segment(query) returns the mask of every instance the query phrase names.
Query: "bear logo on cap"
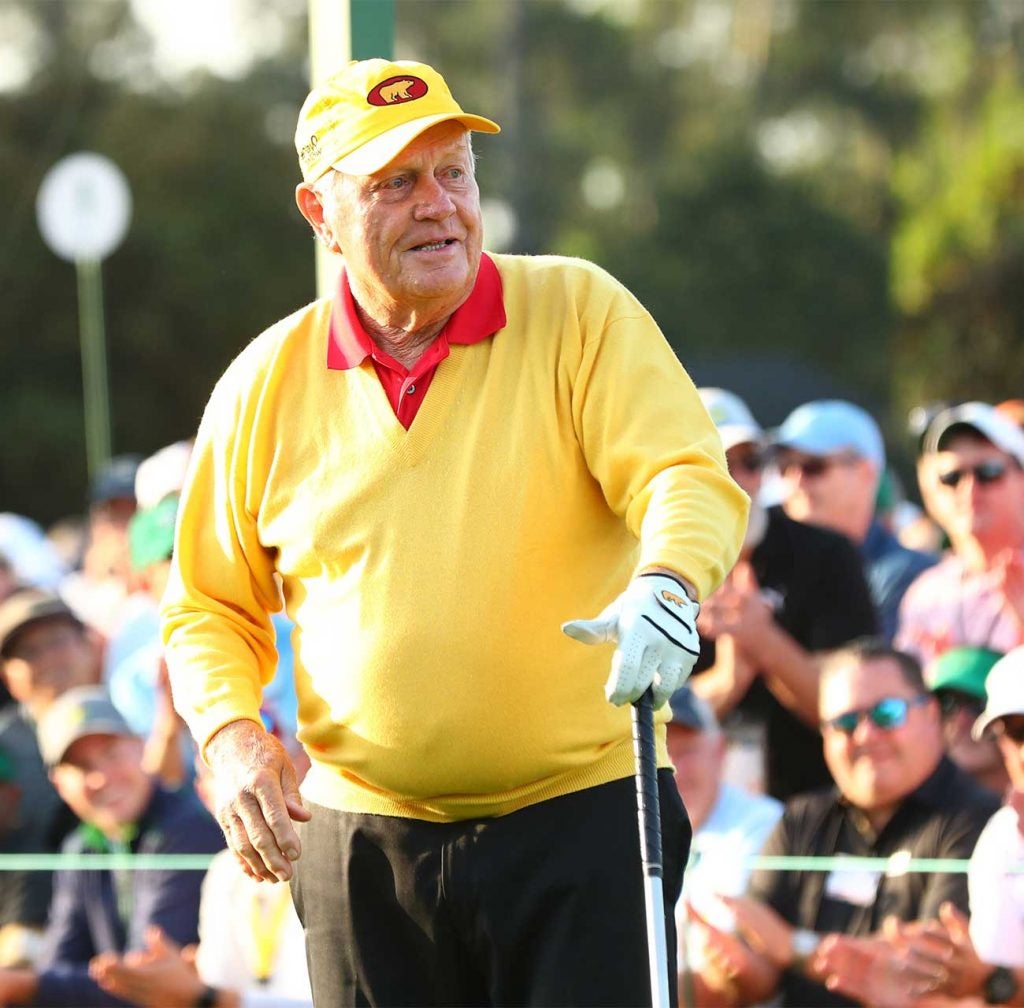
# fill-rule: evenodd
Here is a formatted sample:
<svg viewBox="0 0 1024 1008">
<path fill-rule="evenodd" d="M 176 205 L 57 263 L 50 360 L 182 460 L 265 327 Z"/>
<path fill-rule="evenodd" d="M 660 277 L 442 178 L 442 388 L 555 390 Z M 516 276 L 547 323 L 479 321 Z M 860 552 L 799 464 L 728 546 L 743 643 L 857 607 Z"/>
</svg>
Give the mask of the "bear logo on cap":
<svg viewBox="0 0 1024 1008">
<path fill-rule="evenodd" d="M 382 82 L 372 89 L 367 96 L 367 101 L 373 106 L 383 106 L 407 102 L 423 97 L 428 92 L 428 87 L 425 81 L 418 77 L 391 77 Z"/>
</svg>

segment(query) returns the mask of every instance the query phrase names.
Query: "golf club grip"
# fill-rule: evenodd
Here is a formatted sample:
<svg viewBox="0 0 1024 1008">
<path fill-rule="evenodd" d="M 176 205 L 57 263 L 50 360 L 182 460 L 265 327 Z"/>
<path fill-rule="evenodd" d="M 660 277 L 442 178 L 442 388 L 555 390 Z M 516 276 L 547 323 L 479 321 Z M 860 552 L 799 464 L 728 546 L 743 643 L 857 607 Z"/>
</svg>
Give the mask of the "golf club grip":
<svg viewBox="0 0 1024 1008">
<path fill-rule="evenodd" d="M 637 803 L 642 861 L 645 875 L 661 878 L 662 874 L 662 856 L 659 801 L 657 777 L 657 763 L 652 692 L 649 688 L 632 706 L 633 739 L 636 770 Z"/>
</svg>

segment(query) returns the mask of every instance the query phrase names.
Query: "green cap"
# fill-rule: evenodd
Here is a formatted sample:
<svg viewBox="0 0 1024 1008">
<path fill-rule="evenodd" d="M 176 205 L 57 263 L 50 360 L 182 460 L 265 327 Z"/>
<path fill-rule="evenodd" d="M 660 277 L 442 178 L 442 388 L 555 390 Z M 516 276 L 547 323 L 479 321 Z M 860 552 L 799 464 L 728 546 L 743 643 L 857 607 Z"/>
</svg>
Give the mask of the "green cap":
<svg viewBox="0 0 1024 1008">
<path fill-rule="evenodd" d="M 172 554 L 179 497 L 176 493 L 167 496 L 152 508 L 138 511 L 132 516 L 129 526 L 129 545 L 131 564 L 134 570 L 141 570 L 157 562 L 168 559 Z"/>
<path fill-rule="evenodd" d="M 954 689 L 974 696 L 982 700 L 986 698 L 985 682 L 989 672 L 1003 654 L 987 648 L 972 646 L 961 646 L 948 649 L 931 664 L 928 677 L 933 692 L 942 689 Z"/>
</svg>

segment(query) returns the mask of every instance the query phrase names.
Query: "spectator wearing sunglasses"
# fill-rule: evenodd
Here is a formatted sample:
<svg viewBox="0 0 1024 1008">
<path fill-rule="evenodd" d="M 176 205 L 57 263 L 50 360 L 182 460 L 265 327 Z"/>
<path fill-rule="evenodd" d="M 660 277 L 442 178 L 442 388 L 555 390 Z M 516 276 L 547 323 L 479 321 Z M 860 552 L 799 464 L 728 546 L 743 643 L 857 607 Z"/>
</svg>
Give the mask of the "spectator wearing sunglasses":
<svg viewBox="0 0 1024 1008">
<path fill-rule="evenodd" d="M 760 500 L 765 449 L 765 433 L 741 398 L 722 388 L 703 388 L 698 391 L 721 437 L 731 475 L 752 501 L 740 559 L 723 585 L 706 600 L 697 622 L 701 635 L 701 653 L 691 685 L 713 708 L 729 741 L 731 781 L 784 800 L 793 794 L 830 783 L 817 724 L 817 656 L 875 629 L 873 609 L 857 551 L 843 535 L 790 519 L 778 506 L 766 508 Z"/>
<path fill-rule="evenodd" d="M 914 654 L 926 667 L 949 647 L 964 645 L 984 647 L 1004 653 L 1024 643 L 1024 432 L 992 405 L 972 401 L 938 413 L 926 432 L 923 451 L 929 458 L 942 515 L 953 548 L 938 565 L 923 573 L 908 590 L 901 606 L 896 644 Z"/>
<path fill-rule="evenodd" d="M 775 433 L 775 461 L 782 478 L 783 506 L 790 518 L 823 526 L 847 536 L 858 548 L 876 612 L 879 636 L 890 642 L 896 631 L 900 603 L 906 590 L 918 575 L 937 561 L 929 554 L 906 548 L 878 519 L 876 512 L 877 490 L 886 466 L 883 438 L 874 419 L 865 410 L 845 400 L 818 400 L 801 405 L 789 415 Z"/>
<path fill-rule="evenodd" d="M 878 641 L 865 639 L 838 651 L 823 666 L 820 690 L 820 714 L 825 756 L 837 786 L 791 799 L 761 854 L 770 856 L 967 859 L 999 801 L 945 756 L 938 703 L 928 691 L 916 660 Z M 870 936 L 884 942 L 883 921 L 890 917 L 906 922 L 936 918 L 946 902 L 966 913 L 967 883 L 963 873 L 887 872 L 837 866 L 828 871 L 753 871 L 745 899 L 724 901 L 734 910 L 737 932 L 729 935 L 706 922 L 709 968 L 703 978 L 711 989 L 727 989 L 733 1003 L 754 1003 L 778 994 L 780 1006 L 827 1006 L 855 1004 L 823 987 L 817 952 L 826 934 L 830 945 Z"/>
<path fill-rule="evenodd" d="M 989 1004 L 1024 1005 L 1024 878 L 1018 870 L 1024 859 L 1024 646 L 1004 655 L 992 668 L 985 683 L 989 698 L 973 729 L 977 737 L 991 736 L 999 748 L 1011 783 L 1002 806 L 988 821 L 969 860 L 968 879 L 971 913 L 969 918 L 952 907 L 943 907 L 939 921 L 923 928 L 902 927 L 893 936 L 899 946 L 898 970 L 885 970 L 891 980 L 933 976 L 929 991 L 943 998 L 940 1004 Z M 863 977 L 882 974 L 877 948 L 863 963 L 861 983 L 843 984 L 851 994 L 868 993 Z M 898 988 L 889 992 L 888 1003 L 911 1003 L 913 991 L 904 988 L 902 999 Z"/>
<path fill-rule="evenodd" d="M 979 738 L 973 737 L 972 728 L 986 705 L 986 677 L 1003 655 L 990 649 L 970 646 L 957 646 L 946 651 L 925 670 L 925 677 L 939 705 L 947 755 L 980 784 L 997 796 L 1001 796 L 1009 781 L 1001 754 L 993 738 L 987 734 Z"/>
</svg>

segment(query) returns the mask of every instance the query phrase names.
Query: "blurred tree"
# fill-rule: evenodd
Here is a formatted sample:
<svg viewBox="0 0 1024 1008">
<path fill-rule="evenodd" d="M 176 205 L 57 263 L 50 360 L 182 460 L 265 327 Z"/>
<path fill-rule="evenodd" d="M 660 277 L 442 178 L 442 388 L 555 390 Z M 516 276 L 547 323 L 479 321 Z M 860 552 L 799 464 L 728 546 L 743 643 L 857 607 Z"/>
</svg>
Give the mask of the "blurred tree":
<svg viewBox="0 0 1024 1008">
<path fill-rule="evenodd" d="M 1022 326 L 1019 59 L 1024 5 L 1016 0 L 860 0 L 856 4 L 782 0 L 396 0 L 395 55 L 440 65 L 463 104 L 497 117 L 505 132 L 476 144 L 491 248 L 584 255 L 609 268 L 641 295 L 695 375 L 734 385 L 768 423 L 813 394 L 844 394 L 874 409 L 898 448 L 907 405 L 942 395 L 1019 395 Z M 120 0 L 0 1 L 0 284 L 0 364 L 6 379 L 0 421 L 18 435 L 0 443 L 0 506 L 49 521 L 83 506 L 85 473 L 73 270 L 45 251 L 32 209 L 40 180 L 60 155 L 95 148 L 117 160 L 131 181 L 136 206 L 129 238 L 105 265 L 115 451 L 148 451 L 192 432 L 214 379 L 245 341 L 313 296 L 311 239 L 290 198 L 297 176 L 290 138 L 307 77 L 305 0 L 238 0 L 238 30 L 225 38 L 218 72 L 175 69 L 135 15 L 161 8 Z"/>
<path fill-rule="evenodd" d="M 1024 94 L 1017 62 L 1007 51 L 989 88 L 952 108 L 937 109 L 919 143 L 904 153 L 894 171 L 894 187 L 903 209 L 894 238 L 893 286 L 897 302 L 904 313 L 895 391 L 901 405 L 908 408 L 927 399 L 1018 398 L 1024 389 Z"/>
<path fill-rule="evenodd" d="M 306 84 L 300 63 L 265 61 L 237 82 L 198 73 L 175 85 L 154 77 L 145 32 L 130 19 L 127 2 L 99 4 L 38 4 L 28 8 L 40 18 L 48 49 L 38 71 L 17 99 L 0 102 L 0 189 L 16 198 L 4 206 L 0 272 L 6 296 L 0 301 L 0 370 L 7 377 L 0 403 L 0 424 L 18 437 L 7 437 L 0 453 L 1 510 L 14 510 L 47 522 L 85 507 L 86 482 L 74 270 L 45 249 L 36 227 L 33 202 L 43 175 L 61 155 L 90 148 L 112 156 L 131 181 L 134 217 L 125 243 L 104 263 L 104 272 L 114 451 L 148 451 L 192 434 L 215 379 L 234 354 L 261 330 L 314 296 L 311 239 L 290 195 L 296 180 L 291 134 Z"/>
</svg>

